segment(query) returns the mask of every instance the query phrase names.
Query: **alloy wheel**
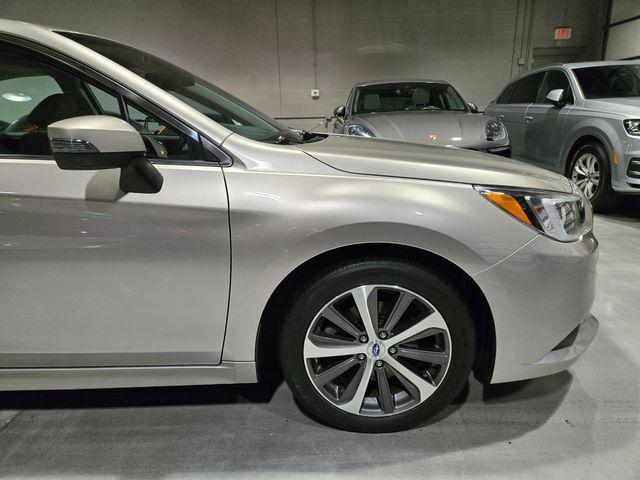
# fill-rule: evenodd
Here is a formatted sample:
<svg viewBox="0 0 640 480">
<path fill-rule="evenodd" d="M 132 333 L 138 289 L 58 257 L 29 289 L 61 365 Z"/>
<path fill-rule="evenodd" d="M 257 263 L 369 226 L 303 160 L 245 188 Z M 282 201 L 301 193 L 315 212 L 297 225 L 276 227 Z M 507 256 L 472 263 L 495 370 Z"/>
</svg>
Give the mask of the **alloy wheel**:
<svg viewBox="0 0 640 480">
<path fill-rule="evenodd" d="M 451 359 L 451 342 L 449 330 L 443 317 L 432 304 L 417 294 L 401 287 L 386 285 L 365 285 L 351 289 L 336 297 L 326 304 L 315 317 L 306 333 L 303 350 L 306 372 L 317 391 L 330 403 L 348 413 L 367 416 L 388 416 L 407 411 L 421 404 L 435 392 L 446 375 Z"/>
<path fill-rule="evenodd" d="M 572 179 L 582 191 L 590 201 L 597 193 L 600 183 L 600 166 L 598 160 L 594 154 L 590 153 L 585 153 L 577 158 L 572 169 Z"/>
</svg>

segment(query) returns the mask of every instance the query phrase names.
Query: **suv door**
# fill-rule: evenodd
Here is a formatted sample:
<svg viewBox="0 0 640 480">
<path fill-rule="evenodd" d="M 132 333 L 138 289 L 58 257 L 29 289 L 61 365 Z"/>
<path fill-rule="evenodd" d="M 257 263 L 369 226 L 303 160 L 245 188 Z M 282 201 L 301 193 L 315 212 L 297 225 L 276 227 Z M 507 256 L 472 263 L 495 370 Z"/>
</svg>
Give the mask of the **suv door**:
<svg viewBox="0 0 640 480">
<path fill-rule="evenodd" d="M 560 161 L 565 123 L 568 114 L 572 108 L 574 103 L 572 90 L 567 76 L 561 69 L 552 69 L 547 71 L 539 89 L 535 103 L 529 106 L 525 116 L 524 147 L 522 158 L 538 164 L 543 167 L 563 173 L 564 163 Z M 554 106 L 546 97 L 549 92 L 556 89 L 564 89 L 564 104 L 562 108 Z"/>
<path fill-rule="evenodd" d="M 220 165 L 206 161 L 197 133 L 118 85 L 100 77 L 100 82 L 56 58 L 0 41 L 0 167 L 0 368 L 43 367 L 90 367 L 219 364 L 221 356 L 230 279 L 230 245 L 227 197 Z M 119 170 L 60 171 L 50 154 L 46 125 L 62 118 L 103 113 L 122 117 L 136 127 L 146 141 L 148 155 L 165 178 L 161 192 L 152 195 L 124 193 L 118 189 Z"/>
<path fill-rule="evenodd" d="M 498 118 L 504 123 L 507 129 L 512 149 L 512 157 L 516 158 L 524 156 L 524 142 L 525 116 L 528 106 L 535 101 L 539 86 L 544 76 L 544 72 L 539 72 L 524 77 L 507 86 L 503 92 L 498 98 L 494 104 L 490 113 L 495 113 Z"/>
</svg>

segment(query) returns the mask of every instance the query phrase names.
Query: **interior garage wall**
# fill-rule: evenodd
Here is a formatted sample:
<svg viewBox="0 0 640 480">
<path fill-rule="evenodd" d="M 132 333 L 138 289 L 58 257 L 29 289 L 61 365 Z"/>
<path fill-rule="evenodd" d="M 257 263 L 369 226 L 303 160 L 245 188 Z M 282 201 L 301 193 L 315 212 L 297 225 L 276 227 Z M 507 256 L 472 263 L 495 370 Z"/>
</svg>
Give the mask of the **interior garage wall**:
<svg viewBox="0 0 640 480">
<path fill-rule="evenodd" d="M 640 1 L 636 0 L 612 0 L 610 24 L 608 30 L 606 45 L 606 60 L 615 60 L 635 58 L 640 58 Z"/>
<path fill-rule="evenodd" d="M 534 63 L 534 53 L 558 47 L 560 43 L 553 40 L 553 29 L 558 26 L 573 26 L 573 39 L 562 42 L 562 48 L 577 47 L 579 60 L 599 59 L 607 0 L 601 0 L 199 0 L 0 0 L 0 16 L 96 34 L 134 45 L 165 58 L 208 79 L 291 126 L 310 128 L 345 100 L 352 85 L 358 80 L 405 77 L 422 77 L 443 79 L 452 82 L 466 99 L 484 107 L 509 79 L 527 70 Z M 320 88 L 320 98 L 313 100 L 310 95 L 311 88 Z"/>
</svg>

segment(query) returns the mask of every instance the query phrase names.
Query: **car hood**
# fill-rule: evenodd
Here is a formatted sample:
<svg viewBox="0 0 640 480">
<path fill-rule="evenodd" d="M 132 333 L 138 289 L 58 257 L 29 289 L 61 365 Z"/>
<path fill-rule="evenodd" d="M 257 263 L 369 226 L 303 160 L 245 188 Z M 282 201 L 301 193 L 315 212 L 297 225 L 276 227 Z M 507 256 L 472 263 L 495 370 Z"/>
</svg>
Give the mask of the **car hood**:
<svg viewBox="0 0 640 480">
<path fill-rule="evenodd" d="M 487 143 L 485 130 L 486 122 L 493 117 L 477 113 L 428 110 L 426 111 L 416 111 L 375 113 L 353 116 L 349 122 L 363 125 L 373 131 L 375 135 L 382 138 L 417 143 L 439 146 L 475 147 Z"/>
<path fill-rule="evenodd" d="M 584 106 L 589 109 L 596 111 L 607 112 L 629 116 L 634 116 L 639 119 L 640 115 L 640 98 L 632 97 L 628 98 L 618 98 L 596 99 L 591 99 L 585 100 Z"/>
<path fill-rule="evenodd" d="M 338 135 L 329 135 L 326 139 L 317 142 L 298 145 L 296 147 L 318 160 L 336 169 L 349 173 L 453 182 L 494 186 L 529 188 L 565 192 L 571 192 L 570 183 L 565 177 L 531 165 L 505 158 L 457 148 L 435 147 L 387 140 Z"/>
</svg>

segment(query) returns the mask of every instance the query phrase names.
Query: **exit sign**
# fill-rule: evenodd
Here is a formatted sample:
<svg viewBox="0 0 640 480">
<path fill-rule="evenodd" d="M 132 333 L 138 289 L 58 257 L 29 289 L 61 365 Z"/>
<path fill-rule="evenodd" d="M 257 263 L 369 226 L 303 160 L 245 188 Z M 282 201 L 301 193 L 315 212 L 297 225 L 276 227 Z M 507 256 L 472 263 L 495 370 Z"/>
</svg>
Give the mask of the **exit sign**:
<svg viewBox="0 0 640 480">
<path fill-rule="evenodd" d="M 571 38 L 572 32 L 572 27 L 559 27 L 555 29 L 554 38 L 556 40 L 567 40 Z"/>
</svg>

